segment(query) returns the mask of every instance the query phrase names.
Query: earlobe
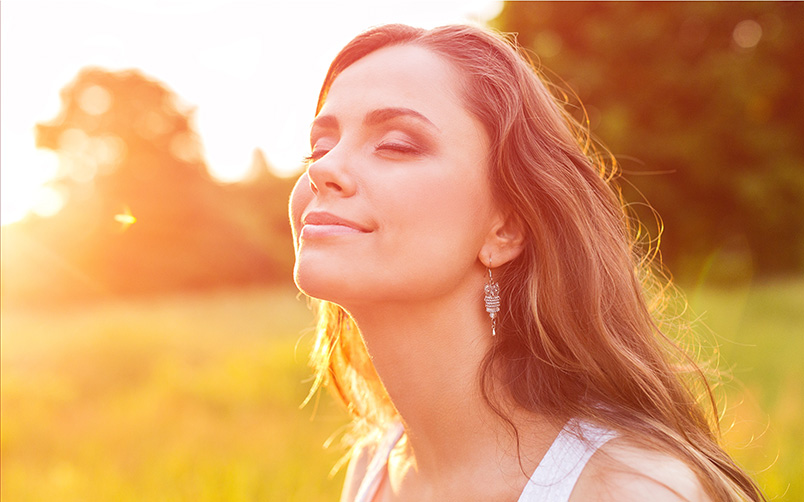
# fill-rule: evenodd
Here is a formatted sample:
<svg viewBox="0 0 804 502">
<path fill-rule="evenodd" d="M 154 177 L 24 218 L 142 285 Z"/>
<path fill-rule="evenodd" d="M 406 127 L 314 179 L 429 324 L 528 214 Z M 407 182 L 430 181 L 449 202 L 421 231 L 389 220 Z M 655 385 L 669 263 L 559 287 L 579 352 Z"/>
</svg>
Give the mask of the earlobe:
<svg viewBox="0 0 804 502">
<path fill-rule="evenodd" d="M 497 221 L 491 228 L 488 234 L 485 242 L 479 254 L 480 261 L 487 267 L 496 267 L 505 264 L 519 256 L 524 249 L 525 241 L 525 235 L 519 220 L 514 214 L 508 214 Z"/>
</svg>

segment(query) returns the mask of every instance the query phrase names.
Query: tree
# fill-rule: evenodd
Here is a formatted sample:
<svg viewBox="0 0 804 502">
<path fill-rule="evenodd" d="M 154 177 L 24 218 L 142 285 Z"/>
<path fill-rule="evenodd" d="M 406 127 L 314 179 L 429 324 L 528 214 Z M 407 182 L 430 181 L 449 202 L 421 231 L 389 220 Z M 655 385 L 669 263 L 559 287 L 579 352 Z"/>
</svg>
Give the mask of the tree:
<svg viewBox="0 0 804 502">
<path fill-rule="evenodd" d="M 726 274 L 801 272 L 804 267 L 804 100 L 800 85 L 804 78 L 804 4 L 772 3 L 578 3 L 506 2 L 503 11 L 491 24 L 504 31 L 517 33 L 520 44 L 533 51 L 547 78 L 569 91 L 575 116 L 585 124 L 584 105 L 592 131 L 617 157 L 624 173 L 624 192 L 628 200 L 640 202 L 643 195 L 663 219 L 662 254 L 671 271 L 683 276 L 698 275 L 718 256 Z M 634 205 L 644 222 L 651 227 L 653 215 Z"/>
<path fill-rule="evenodd" d="M 67 200 L 61 211 L 51 218 L 32 218 L 4 229 L 3 294 L 32 300 L 85 298 L 113 294 L 137 294 L 249 284 L 290 281 L 293 256 L 286 206 L 292 182 L 272 175 L 263 159 L 264 173 L 249 182 L 224 186 L 209 176 L 200 140 L 193 127 L 192 110 L 162 84 L 136 71 L 111 72 L 95 68 L 84 69 L 62 92 L 62 109 L 55 119 L 37 126 L 37 146 L 54 150 L 60 156 L 60 177 L 54 181 Z"/>
</svg>

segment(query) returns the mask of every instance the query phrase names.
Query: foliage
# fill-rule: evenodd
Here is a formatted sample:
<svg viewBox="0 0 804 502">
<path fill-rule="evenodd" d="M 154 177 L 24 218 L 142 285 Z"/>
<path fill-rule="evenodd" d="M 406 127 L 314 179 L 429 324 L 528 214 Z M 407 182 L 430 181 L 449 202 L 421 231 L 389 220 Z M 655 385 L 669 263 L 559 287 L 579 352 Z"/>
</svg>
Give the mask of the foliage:
<svg viewBox="0 0 804 502">
<path fill-rule="evenodd" d="M 319 402 L 298 410 L 311 382 L 304 363 L 312 341 L 310 312 L 289 290 L 259 290 L 107 303 L 61 310 L 2 308 L 2 370 L 0 498 L 13 501 L 146 500 L 250 501 L 254 500 L 313 501 L 336 500 L 344 471 L 330 481 L 326 475 L 343 452 L 337 448 L 321 449 L 322 443 L 348 419 L 324 393 Z M 726 289 L 700 287 L 691 294 L 691 306 L 718 335 L 701 337 L 705 344 L 718 346 L 721 368 L 733 368 L 734 379 L 722 388 L 727 406 L 724 427 L 727 446 L 738 462 L 754 473 L 769 496 L 803 500 L 804 400 L 799 384 L 804 377 L 798 358 L 804 349 L 800 328 L 804 323 L 804 282 L 800 280 Z"/>
<path fill-rule="evenodd" d="M 715 255 L 724 265 L 714 272 L 726 279 L 804 271 L 804 101 L 800 86 L 804 78 L 804 4 L 775 2 L 609 3 L 506 2 L 501 14 L 490 24 L 503 31 L 516 33 L 519 42 L 531 51 L 545 76 L 568 94 L 573 113 L 616 155 L 624 173 L 624 194 L 656 236 L 654 216 L 641 205 L 644 196 L 665 222 L 662 246 L 664 261 L 678 275 L 695 277 Z"/>
<path fill-rule="evenodd" d="M 170 89 L 136 71 L 113 72 L 87 67 L 62 92 L 62 110 L 52 121 L 37 125 L 37 146 L 54 150 L 60 156 L 60 177 L 53 183 L 67 200 L 62 210 L 52 218 L 31 218 L 3 228 L 3 298 L 36 303 L 237 285 L 290 282 L 293 256 L 286 206 L 293 181 L 273 175 L 261 152 L 256 150 L 251 177 L 240 183 L 223 185 L 210 178 L 200 140 L 193 127 L 192 112 Z"/>
</svg>

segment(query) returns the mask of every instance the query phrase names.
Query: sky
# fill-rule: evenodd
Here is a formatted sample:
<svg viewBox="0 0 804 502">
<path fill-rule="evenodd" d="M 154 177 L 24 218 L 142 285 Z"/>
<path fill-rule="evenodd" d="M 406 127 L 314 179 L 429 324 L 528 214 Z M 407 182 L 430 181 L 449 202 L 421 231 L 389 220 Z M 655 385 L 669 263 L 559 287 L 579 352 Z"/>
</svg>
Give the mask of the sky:
<svg viewBox="0 0 804 502">
<path fill-rule="evenodd" d="M 292 174 L 309 150 L 308 137 L 318 91 L 331 59 L 354 35 L 376 24 L 399 22 L 427 28 L 455 22 L 480 23 L 495 16 L 502 4 L 495 0 L 391 1 L 307 1 L 265 2 L 136 0 L 106 1 L 3 0 L 0 11 L 0 223 L 19 221 L 30 210 L 42 215 L 53 214 L 61 205 L 58 193 L 44 185 L 58 171 L 58 159 L 52 152 L 34 148 L 34 124 L 55 118 L 61 106 L 59 92 L 87 65 L 113 70 L 136 68 L 171 89 L 187 104 L 195 108 L 195 124 L 202 140 L 206 159 L 212 174 L 223 181 L 236 181 L 248 172 L 255 147 L 263 150 L 269 162 L 279 173 Z"/>
</svg>

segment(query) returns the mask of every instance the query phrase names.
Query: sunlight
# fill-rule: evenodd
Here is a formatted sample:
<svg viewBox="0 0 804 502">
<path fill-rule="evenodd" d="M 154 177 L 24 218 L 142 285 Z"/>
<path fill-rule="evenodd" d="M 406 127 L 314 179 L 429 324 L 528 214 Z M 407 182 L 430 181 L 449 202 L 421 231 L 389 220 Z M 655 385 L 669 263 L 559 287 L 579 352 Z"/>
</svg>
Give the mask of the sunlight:
<svg viewBox="0 0 804 502">
<path fill-rule="evenodd" d="M 65 199 L 61 192 L 57 189 L 49 186 L 43 186 L 36 195 L 35 202 L 31 209 L 33 213 L 45 218 L 53 216 L 59 212 L 64 205 Z"/>
<path fill-rule="evenodd" d="M 59 168 L 59 159 L 55 153 L 30 147 L 26 149 L 22 144 L 4 136 L 2 149 L 3 155 L 1 177 L 2 195 L 0 199 L 0 221 L 3 225 L 23 219 L 30 211 L 42 216 L 51 216 L 57 213 L 65 202 L 60 192 L 52 187 L 46 186 L 46 183 L 55 177 Z M 32 143 L 32 138 L 26 138 L 25 143 Z"/>
<path fill-rule="evenodd" d="M 133 216 L 129 208 L 127 206 L 123 212 L 115 215 L 113 219 L 121 224 L 121 230 L 125 230 L 136 222 L 137 218 Z"/>
<path fill-rule="evenodd" d="M 52 214 L 63 204 L 58 191 L 42 185 L 59 173 L 79 182 L 88 182 L 97 174 L 112 168 L 127 146 L 116 139 L 83 137 L 70 133 L 60 140 L 70 143 L 70 155 L 62 158 L 60 171 L 54 155 L 33 148 L 32 129 L 35 124 L 53 120 L 59 109 L 59 93 L 83 67 L 94 66 L 114 71 L 135 68 L 171 89 L 194 110 L 193 121 L 201 142 L 200 149 L 192 149 L 193 137 L 179 138 L 169 147 L 177 159 L 194 162 L 194 152 L 202 152 L 211 174 L 222 182 L 240 181 L 249 173 L 254 149 L 262 149 L 272 170 L 281 175 L 291 175 L 299 170 L 302 157 L 309 152 L 308 135 L 318 89 L 329 63 L 339 48 L 357 33 L 373 25 L 397 21 L 428 28 L 452 22 L 481 21 L 493 17 L 501 8 L 501 2 L 492 0 L 412 2 L 402 9 L 394 2 L 356 0 L 330 4 L 312 2 L 248 4 L 209 1 L 169 6 L 157 2 L 123 1 L 113 4 L 48 2 L 46 11 L 38 3 L 20 2 L 4 3 L 1 29 L 2 73 L 2 204 L 1 225 L 21 220 L 27 213 Z M 113 105 L 108 89 L 91 85 L 77 98 L 77 104 L 88 117 L 102 117 Z M 157 135 L 163 118 L 154 115 L 140 128 Z M 149 26 L 146 37 L 140 26 Z"/>
</svg>

